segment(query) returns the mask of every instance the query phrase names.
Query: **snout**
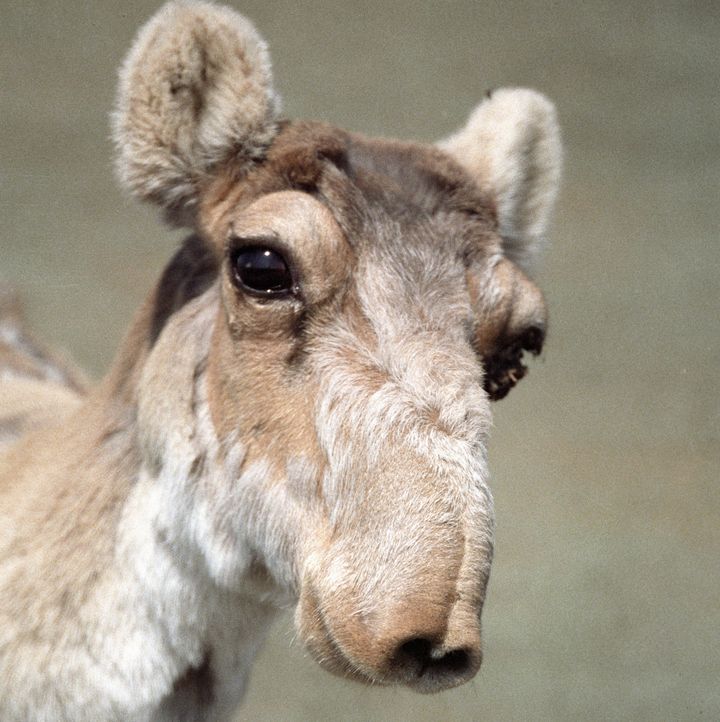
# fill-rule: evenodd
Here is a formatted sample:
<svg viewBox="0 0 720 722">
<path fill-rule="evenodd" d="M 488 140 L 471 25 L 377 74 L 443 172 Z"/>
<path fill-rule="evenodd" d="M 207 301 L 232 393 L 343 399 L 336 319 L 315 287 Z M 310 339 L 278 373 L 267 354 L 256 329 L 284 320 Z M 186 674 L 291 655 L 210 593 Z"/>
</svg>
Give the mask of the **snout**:
<svg viewBox="0 0 720 722">
<path fill-rule="evenodd" d="M 354 585 L 337 587 L 326 579 L 304 583 L 296 620 L 300 634 L 311 653 L 323 667 L 337 674 L 371 684 L 401 684 L 423 693 L 435 692 L 457 686 L 469 680 L 477 673 L 482 660 L 480 618 L 486 579 L 475 579 L 472 590 L 458 590 L 456 577 L 450 585 L 418 584 L 414 589 L 380 590 L 377 597 Z"/>
<path fill-rule="evenodd" d="M 433 692 L 459 685 L 473 677 L 479 669 L 482 657 L 479 615 L 471 612 L 462 618 L 453 612 L 453 607 L 444 608 L 440 605 L 428 604 L 420 597 L 411 608 L 392 610 L 380 630 L 374 630 L 372 624 L 366 626 L 364 635 L 359 638 L 360 646 L 348 651 L 356 655 L 363 655 L 384 681 L 405 684 L 421 692 Z"/>
<path fill-rule="evenodd" d="M 309 539 L 302 558 L 300 596 L 296 622 L 301 638 L 318 662 L 329 671 L 373 684 L 403 684 L 421 692 L 434 692 L 460 685 L 476 675 L 482 660 L 480 620 L 492 558 L 494 522 L 492 498 L 488 489 L 484 449 L 487 399 L 477 385 L 470 388 L 462 378 L 443 404 L 408 404 L 409 390 L 389 384 L 388 399 L 379 391 L 354 419 L 351 435 L 333 419 L 327 422 L 340 436 L 327 445 L 333 464 L 323 477 L 322 490 L 328 517 Z M 384 427 L 386 417 L 377 411 L 387 400 L 407 412 L 402 425 Z"/>
</svg>

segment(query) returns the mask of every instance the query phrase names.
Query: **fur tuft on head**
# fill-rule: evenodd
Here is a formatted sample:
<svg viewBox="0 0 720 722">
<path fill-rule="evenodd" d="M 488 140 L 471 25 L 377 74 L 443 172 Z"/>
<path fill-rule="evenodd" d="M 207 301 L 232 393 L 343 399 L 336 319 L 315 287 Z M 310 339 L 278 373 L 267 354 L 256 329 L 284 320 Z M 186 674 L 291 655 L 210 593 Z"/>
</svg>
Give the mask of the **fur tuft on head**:
<svg viewBox="0 0 720 722">
<path fill-rule="evenodd" d="M 233 10 L 206 2 L 187 0 L 173 0 L 161 8 L 139 32 L 121 68 L 116 108 L 113 117 L 113 134 L 118 153 L 117 168 L 122 183 L 136 196 L 163 206 L 171 220 L 183 224 L 192 220 L 199 186 L 215 165 L 233 158 L 242 166 L 262 157 L 275 134 L 279 101 L 272 87 L 271 67 L 266 45 L 251 23 Z"/>
<path fill-rule="evenodd" d="M 562 149 L 555 107 L 545 96 L 533 90 L 518 88 L 505 88 L 494 91 L 473 112 L 464 128 L 438 144 L 470 172 L 480 185 L 495 201 L 500 231 L 506 256 L 526 270 L 531 267 L 543 245 L 545 234 L 559 186 L 562 162 Z"/>
</svg>

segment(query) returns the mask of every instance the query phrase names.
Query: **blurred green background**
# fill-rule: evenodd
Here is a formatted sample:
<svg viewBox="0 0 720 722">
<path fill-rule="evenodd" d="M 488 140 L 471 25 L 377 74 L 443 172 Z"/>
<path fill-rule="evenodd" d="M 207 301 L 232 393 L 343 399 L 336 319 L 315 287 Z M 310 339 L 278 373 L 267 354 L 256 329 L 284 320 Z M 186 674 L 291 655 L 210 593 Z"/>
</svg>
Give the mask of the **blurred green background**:
<svg viewBox="0 0 720 722">
<path fill-rule="evenodd" d="M 720 10 L 716 2 L 407 2 L 249 0 L 235 6 L 252 18 L 272 48 L 276 78 L 288 116 L 318 118 L 368 133 L 431 140 L 455 130 L 488 88 L 521 84 L 545 91 L 558 105 L 567 155 L 564 182 L 549 249 L 539 279 L 550 303 L 551 329 L 545 352 L 527 379 L 497 408 L 491 456 L 498 520 L 497 551 L 484 619 L 485 663 L 476 681 L 435 697 L 357 686 L 326 675 L 305 655 L 287 620 L 278 625 L 255 670 L 240 720 L 720 720 L 720 212 Z M 34 327 L 98 376 L 109 362 L 131 314 L 156 278 L 180 235 L 162 228 L 155 212 L 124 199 L 113 181 L 108 125 L 117 67 L 137 28 L 157 7 L 154 2 L 2 2 L 0 13 L 0 275 L 21 288 Z"/>
</svg>

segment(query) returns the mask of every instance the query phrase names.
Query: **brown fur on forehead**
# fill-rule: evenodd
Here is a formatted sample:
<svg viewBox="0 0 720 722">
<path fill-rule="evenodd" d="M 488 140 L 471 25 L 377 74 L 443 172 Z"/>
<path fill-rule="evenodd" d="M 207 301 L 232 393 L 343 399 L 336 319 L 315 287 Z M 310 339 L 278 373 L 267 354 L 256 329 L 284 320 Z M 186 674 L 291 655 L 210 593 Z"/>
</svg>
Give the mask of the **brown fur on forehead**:
<svg viewBox="0 0 720 722">
<path fill-rule="evenodd" d="M 446 154 L 433 147 L 417 143 L 383 139 L 368 138 L 353 134 L 349 152 L 349 166 L 361 187 L 370 191 L 373 185 L 382 187 L 389 196 L 390 204 L 388 210 L 392 213 L 414 212 L 421 211 L 430 215 L 442 212 L 455 212 L 469 216 L 486 224 L 490 229 L 494 229 L 497 223 L 493 201 L 488 195 L 482 192 L 462 168 Z"/>
<path fill-rule="evenodd" d="M 329 163 L 343 168 L 346 161 L 347 135 L 343 131 L 322 123 L 294 122 L 281 122 L 278 135 L 263 161 L 248 174 L 240 166 L 231 162 L 221 169 L 206 191 L 202 200 L 200 216 L 202 228 L 211 234 L 216 229 L 217 221 L 230 210 L 240 209 L 263 195 L 286 190 L 297 190 L 316 194 L 321 179 Z"/>
<path fill-rule="evenodd" d="M 497 224 L 493 202 L 454 160 L 438 149 L 417 143 L 371 138 L 349 133 L 324 123 L 307 121 L 291 122 L 285 121 L 264 161 L 243 179 L 233 164 L 226 166 L 209 188 L 202 202 L 203 227 L 210 229 L 215 225 L 213 221 L 230 209 L 240 208 L 264 194 L 291 189 L 310 193 L 329 206 L 353 243 L 352 235 L 363 227 L 363 217 L 373 208 L 397 219 L 453 213 L 482 225 L 489 231 L 495 229 Z"/>
</svg>

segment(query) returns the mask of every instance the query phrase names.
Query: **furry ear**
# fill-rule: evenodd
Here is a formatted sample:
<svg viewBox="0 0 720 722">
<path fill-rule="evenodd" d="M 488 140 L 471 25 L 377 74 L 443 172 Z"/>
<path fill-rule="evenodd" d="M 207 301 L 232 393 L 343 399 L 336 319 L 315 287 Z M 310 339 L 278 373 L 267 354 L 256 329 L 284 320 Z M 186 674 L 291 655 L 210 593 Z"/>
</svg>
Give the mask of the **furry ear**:
<svg viewBox="0 0 720 722">
<path fill-rule="evenodd" d="M 546 230 L 559 185 L 562 160 L 562 149 L 554 105 L 543 95 L 529 89 L 509 88 L 493 91 L 472 113 L 465 127 L 438 144 L 468 170 L 482 188 L 495 200 L 500 231 L 506 256 L 526 270 L 531 267 L 542 247 Z"/>
<path fill-rule="evenodd" d="M 233 10 L 210 3 L 190 0 L 173 0 L 161 8 L 139 32 L 121 68 L 116 108 L 113 117 L 113 134 L 118 153 L 117 168 L 122 183 L 137 197 L 154 202 L 165 208 L 170 219 L 179 223 L 191 223 L 200 184 L 218 163 L 235 158 L 241 166 L 261 158 L 276 133 L 276 117 L 279 101 L 272 88 L 271 67 L 266 45 L 250 22 Z"/>
</svg>

